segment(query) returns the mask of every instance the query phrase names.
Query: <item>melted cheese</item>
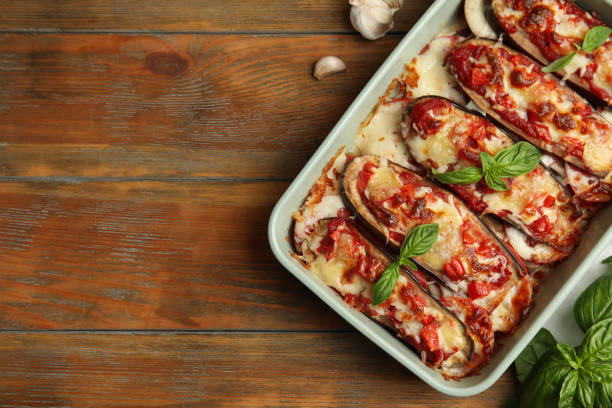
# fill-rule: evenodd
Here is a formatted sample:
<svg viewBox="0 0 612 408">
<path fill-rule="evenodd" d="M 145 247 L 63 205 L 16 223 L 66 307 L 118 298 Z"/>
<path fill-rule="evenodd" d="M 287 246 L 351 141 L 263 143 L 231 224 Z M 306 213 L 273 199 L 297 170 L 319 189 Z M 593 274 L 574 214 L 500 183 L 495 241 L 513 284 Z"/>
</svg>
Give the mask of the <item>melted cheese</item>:
<svg viewBox="0 0 612 408">
<path fill-rule="evenodd" d="M 367 197 L 376 201 L 381 201 L 392 195 L 395 190 L 399 189 L 402 185 L 401 181 L 398 178 L 396 173 L 389 167 L 385 166 L 381 166 L 376 169 L 369 181 L 365 193 Z"/>
<path fill-rule="evenodd" d="M 421 137 L 415 137 L 409 138 L 405 141 L 414 157 L 421 164 L 429 158 L 435 161 L 438 166 L 437 170 L 440 172 L 446 172 L 449 164 L 456 162 L 458 159 L 457 154 L 457 150 L 451 139 L 447 137 L 443 133 L 448 134 L 449 129 L 453 126 L 452 119 L 445 121 L 440 132 L 425 139 Z"/>
<path fill-rule="evenodd" d="M 442 270 L 446 262 L 457 254 L 461 249 L 462 239 L 461 226 L 463 223 L 463 218 L 454 203 L 455 201 L 454 197 L 449 196 L 450 202 L 439 199 L 432 202 L 428 200 L 426 208 L 430 210 L 436 214 L 440 229 L 438 239 L 430 251 L 421 256 L 422 261 L 432 268 L 438 270 Z"/>
<path fill-rule="evenodd" d="M 339 210 L 345 207 L 342 201 L 341 195 L 336 193 L 335 190 L 322 197 L 321 201 L 310 206 L 305 207 L 302 213 L 299 221 L 296 221 L 294 229 L 295 236 L 301 240 L 299 241 L 305 240 L 316 223 L 320 220 L 326 218 L 336 217 Z"/>
<path fill-rule="evenodd" d="M 391 102 L 381 103 L 377 110 L 364 127 L 362 127 L 355 141 L 356 146 L 362 154 L 371 154 L 387 158 L 405 167 L 412 167 L 409 161 L 409 155 L 401 137 L 400 124 L 406 105 L 406 101 L 393 101 Z"/>
<path fill-rule="evenodd" d="M 512 302 L 518 291 L 520 281 L 510 289 L 504 297 L 502 302 L 491 312 L 489 316 L 493 326 L 493 330 L 496 332 L 500 331 L 504 332 L 509 331 L 516 325 L 516 320 L 518 320 L 516 316 L 516 309 Z"/>
<path fill-rule="evenodd" d="M 445 66 L 441 63 L 452 48 L 461 38 L 453 37 L 444 35 L 440 35 L 430 42 L 426 51 L 414 58 L 409 67 L 415 70 L 418 75 L 418 86 L 410 88 L 406 93 L 415 98 L 426 95 L 436 95 L 446 97 L 458 103 L 463 104 L 467 102 L 456 81 Z"/>
<path fill-rule="evenodd" d="M 328 218 L 337 216 L 339 210 L 345 208 L 341 198 L 340 192 L 339 181 L 336 175 L 341 173 L 344 167 L 347 158 L 345 153 L 339 153 L 335 158 L 333 162 L 329 164 L 329 169 L 317 179 L 310 191 L 304 203 L 293 217 L 295 219 L 294 232 L 294 241 L 300 252 L 303 252 L 303 248 L 301 248 L 308 236 L 313 230 L 318 221 L 324 218 Z"/>
<path fill-rule="evenodd" d="M 539 243 L 533 245 L 529 245 L 527 236 L 521 231 L 513 227 L 505 226 L 505 234 L 507 242 L 524 261 L 541 264 L 550 263 L 557 261 L 566 255 L 547 245 Z"/>
</svg>

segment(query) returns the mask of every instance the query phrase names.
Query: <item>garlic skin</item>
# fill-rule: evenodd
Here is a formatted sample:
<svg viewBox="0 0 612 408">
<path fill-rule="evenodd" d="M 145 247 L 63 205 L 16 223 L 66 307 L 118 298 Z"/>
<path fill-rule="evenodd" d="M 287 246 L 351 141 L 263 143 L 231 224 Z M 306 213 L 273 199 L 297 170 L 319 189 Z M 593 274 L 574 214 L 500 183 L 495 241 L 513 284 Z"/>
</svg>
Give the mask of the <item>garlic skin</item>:
<svg viewBox="0 0 612 408">
<path fill-rule="evenodd" d="M 341 72 L 347 71 L 347 68 L 344 62 L 339 58 L 335 56 L 326 56 L 321 58 L 315 63 L 314 67 L 313 74 L 316 79 L 320 80 L 330 75 Z"/>
<path fill-rule="evenodd" d="M 393 15 L 399 10 L 403 3 L 403 0 L 348 0 L 351 6 L 350 19 L 352 25 L 356 31 L 360 32 L 363 37 L 369 40 L 375 40 L 384 36 L 393 26 Z"/>
</svg>

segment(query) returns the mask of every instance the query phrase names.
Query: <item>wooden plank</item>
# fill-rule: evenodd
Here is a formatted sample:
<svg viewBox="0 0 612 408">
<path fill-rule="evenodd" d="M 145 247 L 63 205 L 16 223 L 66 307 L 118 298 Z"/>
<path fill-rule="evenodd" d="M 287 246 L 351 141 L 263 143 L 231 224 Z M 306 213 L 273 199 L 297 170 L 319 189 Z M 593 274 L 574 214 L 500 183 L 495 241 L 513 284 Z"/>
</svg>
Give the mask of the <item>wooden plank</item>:
<svg viewBox="0 0 612 408">
<path fill-rule="evenodd" d="M 310 0 L 285 1 L 261 0 L 254 2 L 250 0 L 234 0 L 230 2 L 219 0 L 156 0 L 148 1 L 145 6 L 137 0 L 126 0 L 119 2 L 112 0 L 77 0 L 57 2 L 51 2 L 44 0 L 3 0 L 0 4 L 0 30 L 46 29 L 77 30 L 113 30 L 128 31 L 132 30 L 185 32 L 204 31 L 243 32 L 270 32 L 274 31 L 287 32 L 354 32 L 349 21 L 349 5 L 347 0 L 324 1 Z M 405 31 L 409 29 L 430 5 L 432 1 L 404 1 L 404 7 L 395 15 L 395 31 Z"/>
<path fill-rule="evenodd" d="M 262 177 L 292 178 L 296 174 L 398 41 L 400 36 L 392 36 L 376 42 L 366 42 L 354 36 L 287 35 L 283 36 L 239 35 L 114 35 L 48 34 L 40 35 L 4 34 L 0 39 L 0 176 L 167 177 L 185 176 Z M 313 61 L 328 54 L 340 55 L 346 62 L 350 71 L 318 82 L 311 75 Z"/>
<path fill-rule="evenodd" d="M 88 407 L 101 406 L 266 407 L 296 406 L 305 407 L 424 407 L 500 407 L 516 386 L 514 375 L 508 371 L 488 390 L 476 396 L 461 399 L 440 394 L 421 381 L 358 333 L 47 333 L 5 333 L 0 336 L 0 405 L 8 407 L 72 406 Z"/>
<path fill-rule="evenodd" d="M 30 182 L 0 182 L 0 328 L 79 329 L 290 329 L 294 330 L 347 329 L 348 325 L 304 287 L 274 259 L 267 242 L 267 220 L 272 207 L 287 186 L 287 182 L 211 181 L 184 181 L 178 182 L 143 181 L 139 182 L 86 182 L 78 183 Z"/>
</svg>

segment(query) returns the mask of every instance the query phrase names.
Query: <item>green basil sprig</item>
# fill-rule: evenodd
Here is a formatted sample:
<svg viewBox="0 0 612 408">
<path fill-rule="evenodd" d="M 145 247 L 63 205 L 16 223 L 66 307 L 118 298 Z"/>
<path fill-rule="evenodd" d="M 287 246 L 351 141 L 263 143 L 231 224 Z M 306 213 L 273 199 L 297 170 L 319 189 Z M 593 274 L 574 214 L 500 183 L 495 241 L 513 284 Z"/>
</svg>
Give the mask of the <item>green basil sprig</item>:
<svg viewBox="0 0 612 408">
<path fill-rule="evenodd" d="M 612 318 L 612 274 L 606 274 L 598 279 L 583 292 L 576 300 L 573 310 L 574 317 L 579 327 L 585 332 L 597 322 L 605 319 Z"/>
<path fill-rule="evenodd" d="M 485 152 L 480 152 L 482 168 L 474 167 L 469 167 L 446 173 L 439 173 L 434 170 L 433 173 L 435 179 L 445 184 L 459 184 L 463 185 L 477 182 L 484 176 L 486 183 L 493 189 L 499 191 L 507 191 L 508 187 L 502 178 L 514 177 L 526 174 L 532 171 L 538 165 L 541 155 L 540 150 L 527 142 L 521 141 L 498 152 L 494 157 Z"/>
<path fill-rule="evenodd" d="M 605 43 L 612 32 L 611 28 L 604 26 L 597 26 L 590 29 L 587 33 L 583 41 L 582 46 L 575 45 L 578 50 L 582 49 L 584 51 L 590 53 Z M 542 72 L 555 72 L 560 70 L 567 66 L 577 53 L 577 51 L 574 51 L 566 55 L 555 60 L 548 65 L 542 68 Z"/>
<path fill-rule="evenodd" d="M 508 400 L 505 407 L 552 407 L 557 406 L 562 408 L 579 407 L 608 407 L 612 401 L 612 322 L 610 282 L 612 282 L 612 274 L 609 273 L 591 284 L 579 297 L 574 306 L 574 314 L 578 323 L 587 333 L 578 347 L 556 342 L 553 336 L 546 329 L 542 329 L 519 356 L 515 362 L 518 378 L 522 383 L 518 393 Z"/>
<path fill-rule="evenodd" d="M 399 276 L 400 265 L 408 266 L 410 269 L 417 270 L 417 266 L 410 258 L 416 256 L 422 255 L 430 250 L 437 240 L 439 231 L 439 226 L 437 223 L 420 225 L 411 230 L 404 240 L 400 250 L 400 255 L 393 263 L 387 266 L 373 287 L 372 300 L 372 305 L 377 305 L 387 300 L 391 294 Z"/>
<path fill-rule="evenodd" d="M 432 169 L 432 173 L 437 180 L 445 184 L 454 184 L 465 185 L 474 183 L 478 181 L 483 177 L 483 173 L 482 168 L 478 167 L 466 167 L 458 170 L 446 173 L 439 173 L 434 169 Z"/>
<path fill-rule="evenodd" d="M 548 329 L 542 328 L 522 352 L 515 361 L 515 367 L 519 381 L 522 382 L 526 379 L 533 367 L 546 352 L 555 347 L 556 341 Z"/>
<path fill-rule="evenodd" d="M 605 264 L 612 264 L 612 256 L 610 256 L 606 258 L 600 263 Z"/>
</svg>

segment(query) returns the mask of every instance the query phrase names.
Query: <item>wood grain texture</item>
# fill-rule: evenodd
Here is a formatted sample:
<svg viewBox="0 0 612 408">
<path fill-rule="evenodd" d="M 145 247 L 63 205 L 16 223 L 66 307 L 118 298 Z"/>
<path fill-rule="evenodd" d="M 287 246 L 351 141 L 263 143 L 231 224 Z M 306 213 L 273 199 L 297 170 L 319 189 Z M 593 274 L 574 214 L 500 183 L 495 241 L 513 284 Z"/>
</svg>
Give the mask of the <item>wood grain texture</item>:
<svg viewBox="0 0 612 408">
<path fill-rule="evenodd" d="M 353 36 L 161 35 L 120 35 L 50 34 L 40 35 L 0 34 L 0 147 L 0 175 L 14 176 L 153 177 L 191 177 L 198 176 L 291 178 L 296 174 L 398 41 L 400 36 L 390 36 L 374 43 Z M 342 56 L 350 71 L 319 82 L 310 75 L 314 61 L 328 53 Z"/>
<path fill-rule="evenodd" d="M 347 0 L 252 1 L 189 0 L 65 0 L 2 0 L 0 8 L 0 270 L 0 407 L 82 406 L 280 407 L 381 406 L 400 407 L 499 407 L 517 385 L 509 371 L 491 389 L 476 397 L 460 399 L 446 396 L 431 389 L 352 328 L 312 294 L 274 259 L 265 237 L 268 217 L 273 205 L 378 67 L 432 1 L 405 1 L 392 33 L 375 42 L 364 41 L 349 25 Z M 348 65 L 350 71 L 318 82 L 311 77 L 312 64 L 323 55 L 339 55 Z"/>
<path fill-rule="evenodd" d="M 501 407 L 515 385 L 514 375 L 508 372 L 489 390 L 471 398 L 454 398 L 443 395 L 427 386 L 362 336 L 355 333 L 88 333 L 0 333 L 0 391 L 2 407 L 78 406 L 82 407 L 103 406 L 272 407 L 298 406 L 303 407 L 381 407 L 435 407 L 474 408 Z"/>
<path fill-rule="evenodd" d="M 220 181 L 170 181 L 58 183 L 54 182 L 0 183 L 0 328 L 77 329 L 266 329 L 295 330 L 348 329 L 348 325 L 306 289 L 273 258 L 266 239 L 267 219 L 273 205 L 287 186 L 286 182 Z"/>
<path fill-rule="evenodd" d="M 179 32 L 209 31 L 236 32 L 339 32 L 354 33 L 349 20 L 350 7 L 347 0 L 320 1 L 316 0 L 272 1 L 234 0 L 230 1 L 216 0 L 154 0 L 144 3 L 137 0 L 71 0 L 51 3 L 47 0 L 3 0 L 0 4 L 0 29 L 7 30 L 34 29 L 147 31 L 151 30 Z M 395 15 L 395 31 L 407 31 L 432 2 L 431 1 L 404 1 L 404 7 Z"/>
</svg>

